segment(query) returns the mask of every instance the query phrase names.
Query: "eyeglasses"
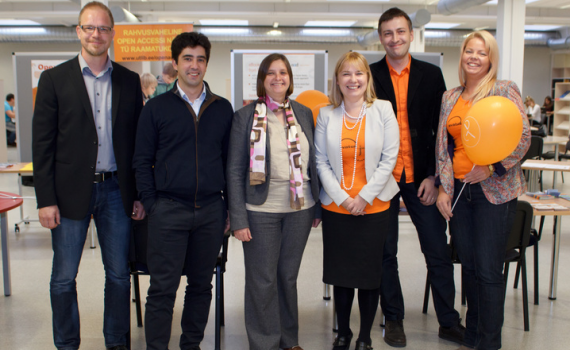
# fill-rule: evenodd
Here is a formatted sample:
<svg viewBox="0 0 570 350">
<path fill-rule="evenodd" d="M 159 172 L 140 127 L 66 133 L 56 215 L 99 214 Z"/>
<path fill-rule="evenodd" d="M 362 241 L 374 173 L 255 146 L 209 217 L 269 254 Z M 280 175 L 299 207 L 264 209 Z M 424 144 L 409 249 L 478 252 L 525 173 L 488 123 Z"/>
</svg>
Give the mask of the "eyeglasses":
<svg viewBox="0 0 570 350">
<path fill-rule="evenodd" d="M 113 28 L 112 27 L 104 26 L 103 26 L 81 25 L 80 28 L 86 33 L 91 34 L 95 32 L 95 30 L 98 30 L 100 34 L 110 34 Z"/>
</svg>

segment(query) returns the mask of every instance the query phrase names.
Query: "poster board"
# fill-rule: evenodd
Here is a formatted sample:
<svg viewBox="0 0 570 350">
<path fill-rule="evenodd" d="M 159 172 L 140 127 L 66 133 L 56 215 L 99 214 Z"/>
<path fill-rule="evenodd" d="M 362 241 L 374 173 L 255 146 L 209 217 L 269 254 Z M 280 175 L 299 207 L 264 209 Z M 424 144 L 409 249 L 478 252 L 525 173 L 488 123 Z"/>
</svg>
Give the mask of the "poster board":
<svg viewBox="0 0 570 350">
<path fill-rule="evenodd" d="M 430 63 L 439 67 L 443 70 L 443 53 L 438 53 L 416 52 L 409 53 L 416 59 L 424 61 Z M 361 54 L 365 57 L 369 64 L 374 63 L 383 59 L 385 55 L 385 51 L 361 51 L 355 50 L 353 51 Z"/>
<path fill-rule="evenodd" d="M 256 88 L 256 81 L 259 65 L 266 56 L 272 53 L 278 52 L 284 54 L 290 62 L 293 71 L 294 91 L 291 97 L 293 99 L 302 92 L 308 90 L 316 90 L 327 94 L 327 81 L 328 53 L 324 50 L 283 50 L 279 51 L 271 50 L 232 50 L 231 55 L 231 102 L 234 110 L 238 110 L 243 106 L 253 100 L 257 99 Z"/>
<path fill-rule="evenodd" d="M 15 87 L 14 93 L 15 97 L 16 133 L 18 148 L 19 162 L 32 162 L 32 121 L 35 96 L 34 84 L 37 89 L 37 82 L 42 71 L 60 63 L 64 62 L 78 55 L 78 52 L 28 52 L 24 53 L 14 53 L 12 58 Z"/>
<path fill-rule="evenodd" d="M 115 24 L 115 36 L 113 42 L 114 62 L 124 62 L 161 61 L 171 61 L 171 44 L 173 39 L 178 35 L 184 32 L 193 32 L 193 23 L 139 23 L 119 24 Z"/>
</svg>

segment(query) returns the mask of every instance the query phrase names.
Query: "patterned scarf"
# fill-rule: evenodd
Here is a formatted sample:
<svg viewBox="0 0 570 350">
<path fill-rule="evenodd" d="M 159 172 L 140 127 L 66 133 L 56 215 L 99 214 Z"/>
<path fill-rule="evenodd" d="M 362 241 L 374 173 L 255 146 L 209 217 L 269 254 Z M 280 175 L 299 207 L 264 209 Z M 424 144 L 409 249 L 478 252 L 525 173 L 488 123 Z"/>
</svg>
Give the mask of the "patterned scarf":
<svg viewBox="0 0 570 350">
<path fill-rule="evenodd" d="M 264 98 L 260 96 L 255 107 L 254 118 L 250 139 L 250 185 L 257 185 L 265 183 L 266 179 L 266 143 L 267 121 L 267 107 L 275 113 L 282 109 L 285 110 L 285 114 L 287 123 L 287 140 L 289 156 L 290 190 L 290 205 L 292 209 L 300 210 L 304 204 L 302 167 L 300 143 L 296 129 L 295 120 L 289 100 L 287 99 L 281 105 L 272 100 L 268 95 Z"/>
</svg>

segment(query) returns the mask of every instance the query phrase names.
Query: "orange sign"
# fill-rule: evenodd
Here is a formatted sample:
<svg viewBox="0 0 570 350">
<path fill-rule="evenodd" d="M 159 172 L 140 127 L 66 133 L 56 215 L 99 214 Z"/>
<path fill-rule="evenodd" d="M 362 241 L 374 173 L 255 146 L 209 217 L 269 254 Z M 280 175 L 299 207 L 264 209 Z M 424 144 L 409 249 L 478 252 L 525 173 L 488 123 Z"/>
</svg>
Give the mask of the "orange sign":
<svg viewBox="0 0 570 350">
<path fill-rule="evenodd" d="M 139 24 L 115 24 L 114 50 L 115 62 L 142 61 L 169 61 L 172 59 L 170 49 L 172 40 L 178 35 L 184 32 L 193 32 L 193 24 L 146 24 L 143 23 Z"/>
</svg>

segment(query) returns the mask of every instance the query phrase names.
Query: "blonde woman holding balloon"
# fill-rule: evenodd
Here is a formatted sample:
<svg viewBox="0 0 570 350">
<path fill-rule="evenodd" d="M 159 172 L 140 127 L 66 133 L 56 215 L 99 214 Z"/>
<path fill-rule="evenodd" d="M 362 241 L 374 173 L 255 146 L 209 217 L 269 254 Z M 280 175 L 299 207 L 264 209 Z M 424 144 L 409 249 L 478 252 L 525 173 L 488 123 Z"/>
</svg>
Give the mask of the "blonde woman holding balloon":
<svg viewBox="0 0 570 350">
<path fill-rule="evenodd" d="M 486 31 L 476 31 L 467 36 L 462 45 L 459 67 L 460 86 L 446 92 L 443 97 L 436 149 L 437 167 L 440 183 L 437 206 L 443 216 L 449 221 L 452 238 L 462 264 L 464 289 L 466 294 L 468 305 L 464 343 L 459 349 L 495 350 L 501 348 L 501 332 L 504 315 L 504 284 L 502 271 L 507 238 L 514 220 L 517 199 L 524 191 L 524 179 L 520 163 L 530 144 L 530 130 L 519 90 L 514 82 L 497 80 L 499 53 L 498 46 L 492 35 Z M 514 144 L 510 145 L 502 138 L 497 139 L 493 152 L 475 150 L 476 162 L 471 160 L 468 156 L 461 137 L 461 128 L 471 107 L 488 96 L 503 96 L 513 102 L 520 115 L 523 128 L 506 128 L 502 131 L 507 139 L 514 140 Z M 486 132 L 484 124 L 480 124 L 481 136 Z M 505 153 L 501 160 L 492 159 L 501 153 Z"/>
</svg>

